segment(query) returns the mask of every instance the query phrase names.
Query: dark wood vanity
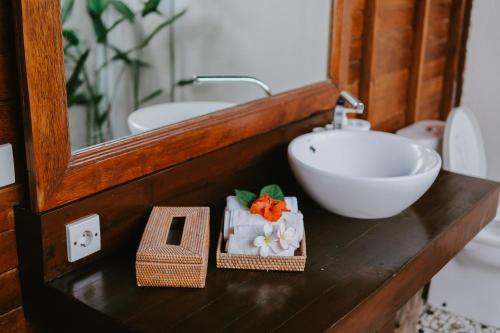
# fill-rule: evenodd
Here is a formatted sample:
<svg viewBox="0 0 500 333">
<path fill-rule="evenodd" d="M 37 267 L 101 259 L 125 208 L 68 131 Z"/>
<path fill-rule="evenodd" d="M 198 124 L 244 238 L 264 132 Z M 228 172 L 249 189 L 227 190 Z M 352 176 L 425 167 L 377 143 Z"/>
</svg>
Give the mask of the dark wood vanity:
<svg viewBox="0 0 500 333">
<path fill-rule="evenodd" d="M 286 142 L 326 118 L 317 116 L 306 120 L 238 143 L 177 166 L 42 214 L 35 214 L 23 209 L 17 210 L 19 242 L 32 245 L 20 250 L 22 261 L 28 264 L 23 269 L 31 299 L 26 304 L 34 320 L 55 331 L 63 331 L 71 322 L 89 322 L 103 330 L 148 332 L 171 331 L 187 332 L 194 331 L 319 331 L 358 332 L 394 329 L 394 314 L 492 219 L 496 210 L 500 188 L 496 183 L 443 171 L 429 191 L 411 207 L 393 218 L 378 220 L 358 220 L 337 216 L 322 209 L 309 199 L 295 182 L 286 163 Z M 308 253 L 306 269 L 304 273 L 267 272 L 215 269 L 215 248 L 225 197 L 236 186 L 252 188 L 274 180 L 283 185 L 285 192 L 298 196 L 300 207 L 305 217 Z M 140 288 L 136 286 L 134 261 L 140 235 L 153 205 L 206 205 L 211 207 L 211 247 L 207 286 L 203 289 L 161 288 Z M 103 248 L 98 254 L 74 263 L 67 262 L 64 224 L 68 221 L 91 212 L 100 214 Z"/>
<path fill-rule="evenodd" d="M 63 331 L 74 322 L 89 323 L 103 331 L 158 332 L 168 331 L 189 332 L 207 331 L 252 332 L 276 331 L 289 332 L 312 332 L 328 330 L 338 332 L 393 331 L 395 313 L 494 217 L 500 191 L 500 186 L 495 183 L 446 172 L 442 172 L 433 186 L 416 204 L 393 218 L 378 220 L 358 220 L 337 216 L 322 209 L 305 196 L 291 179 L 284 183 L 288 193 L 298 194 L 301 209 L 305 217 L 308 252 L 306 268 L 303 273 L 231 270 L 215 268 L 214 258 L 216 237 L 222 212 L 223 195 L 218 202 L 209 200 L 212 208 L 211 231 L 211 255 L 205 289 L 161 288 L 141 288 L 136 285 L 134 260 L 138 234 L 128 233 L 136 240 L 125 243 L 107 257 L 56 278 L 63 270 L 67 270 L 62 259 L 50 256 L 58 253 L 57 247 L 43 229 L 58 217 L 71 215 L 74 210 L 97 209 L 100 201 L 119 214 L 117 205 L 108 200 L 125 201 L 147 185 L 138 183 L 135 189 L 103 194 L 94 202 L 90 201 L 60 209 L 37 218 L 21 211 L 23 229 L 36 224 L 41 225 L 44 239 L 31 239 L 30 242 L 39 246 L 23 254 L 32 258 L 43 247 L 46 265 L 43 272 L 31 270 L 30 275 L 44 275 L 48 281 L 37 287 L 31 304 L 33 316 L 53 331 Z M 208 184 L 180 198 L 173 198 L 157 204 L 197 203 L 222 194 L 227 186 L 235 180 L 226 178 L 217 184 Z M 256 166 L 255 171 L 245 170 L 236 173 L 250 177 L 263 169 Z M 136 221 L 135 232 L 140 233 L 145 221 L 144 216 Z M 82 324 L 82 332 L 88 328 Z"/>
<path fill-rule="evenodd" d="M 495 214 L 500 190 L 499 184 L 443 171 L 429 191 L 411 207 L 392 218 L 380 220 L 353 220 L 324 211 L 303 192 L 292 175 L 287 162 L 286 147 L 293 138 L 330 122 L 340 90 L 348 90 L 365 102 L 368 111 L 361 117 L 369 120 L 375 130 L 393 131 L 422 119 L 445 119 L 452 106 L 458 104 L 470 0 L 332 1 L 327 80 L 144 133 L 107 142 L 74 152 L 70 145 L 62 33 L 60 0 L 16 0 L 0 2 L 0 144 L 13 142 L 18 184 L 0 189 L 0 223 L 0 247 L 5 254 L 0 261 L 0 281 L 9 287 L 0 288 L 0 313 L 0 332 L 21 332 L 32 331 L 65 332 L 103 331 L 107 332 L 218 331 L 287 331 L 392 332 L 396 312 L 414 295 L 490 221 Z M 215 247 L 225 199 L 236 188 L 257 189 L 266 184 L 279 183 L 287 194 L 296 195 L 305 218 L 308 256 L 304 273 L 267 272 L 215 269 Z M 207 285 L 204 289 L 138 288 L 135 281 L 134 256 L 151 207 L 156 206 L 209 206 L 211 210 L 211 246 Z M 100 215 L 101 251 L 72 263 L 67 258 L 65 224 L 90 214 Z"/>
</svg>

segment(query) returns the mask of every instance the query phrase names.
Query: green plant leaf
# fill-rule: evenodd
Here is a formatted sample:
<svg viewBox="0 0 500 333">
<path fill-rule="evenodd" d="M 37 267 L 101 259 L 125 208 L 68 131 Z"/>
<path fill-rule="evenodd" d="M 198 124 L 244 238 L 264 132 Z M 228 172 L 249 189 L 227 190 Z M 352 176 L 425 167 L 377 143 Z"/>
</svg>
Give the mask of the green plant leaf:
<svg viewBox="0 0 500 333">
<path fill-rule="evenodd" d="M 163 89 L 159 89 L 157 90 L 143 98 L 139 101 L 139 106 L 157 97 L 163 93 Z"/>
<path fill-rule="evenodd" d="M 117 20 L 108 28 L 107 29 L 106 33 L 108 34 L 110 32 L 115 28 L 120 25 L 120 24 L 126 20 L 128 19 L 125 18 L 121 18 Z"/>
<path fill-rule="evenodd" d="M 86 105 L 90 102 L 89 101 L 88 97 L 84 94 L 80 93 L 81 94 L 74 94 L 70 96 L 68 96 L 68 107 L 72 106 L 73 105 Z"/>
<path fill-rule="evenodd" d="M 97 41 L 98 43 L 102 43 L 106 41 L 107 39 L 108 30 L 104 24 L 101 18 L 102 17 L 91 15 L 92 26 L 93 26 L 96 36 Z"/>
<path fill-rule="evenodd" d="M 96 35 L 97 42 L 100 43 L 106 42 L 108 30 L 105 25 L 102 19 L 102 16 L 105 10 L 109 3 L 109 0 L 87 0 L 87 11 L 91 19 L 92 24 L 94 31 Z"/>
<path fill-rule="evenodd" d="M 235 189 L 235 194 L 238 202 L 244 206 L 245 207 L 249 208 L 254 200 L 257 199 L 257 195 L 251 192 L 242 190 Z"/>
<path fill-rule="evenodd" d="M 158 7 L 161 1 L 162 0 L 148 0 L 144 5 L 142 12 L 142 15 L 143 17 L 149 14 L 154 12 L 158 12 Z"/>
<path fill-rule="evenodd" d="M 94 16 L 99 17 L 101 16 L 108 5 L 109 4 L 109 0 L 87 0 L 87 8 L 90 14 Z"/>
<path fill-rule="evenodd" d="M 65 23 L 71 14 L 73 9 L 74 4 L 74 0 L 65 0 L 63 4 L 61 10 L 62 23 Z"/>
<path fill-rule="evenodd" d="M 261 189 L 260 194 L 261 196 L 267 194 L 272 198 L 278 200 L 284 200 L 284 195 L 282 190 L 279 186 L 275 184 L 271 184 L 266 186 Z"/>
<path fill-rule="evenodd" d="M 134 61 L 131 65 L 133 90 L 133 101 L 134 109 L 136 110 L 138 109 L 140 104 L 139 99 L 139 95 L 140 75 L 140 67 L 141 67 L 139 63 Z"/>
<path fill-rule="evenodd" d="M 79 86 L 80 86 L 82 82 L 80 79 L 80 75 L 84 67 L 85 61 L 87 60 L 89 53 L 90 49 L 87 49 L 78 59 L 72 74 L 71 74 L 69 79 L 67 81 L 66 86 L 67 94 L 68 98 L 71 98 L 75 93 Z"/>
<path fill-rule="evenodd" d="M 131 22 L 133 22 L 135 16 L 133 12 L 124 2 L 117 0 L 113 0 L 112 2 L 111 0 L 111 5 L 126 19 L 127 19 Z"/>
<path fill-rule="evenodd" d="M 95 120 L 98 125 L 98 126 L 102 126 L 105 122 L 107 119 L 109 111 L 106 111 L 102 113 L 96 115 L 96 119 Z"/>
<path fill-rule="evenodd" d="M 108 45 L 115 53 L 115 54 L 110 60 L 110 62 L 118 60 L 122 60 L 125 64 L 129 65 L 133 62 L 132 60 L 127 54 L 116 47 L 109 45 Z"/>
<path fill-rule="evenodd" d="M 132 52 L 130 51 L 141 49 L 147 46 L 157 33 L 158 33 L 164 28 L 168 26 L 184 15 L 188 9 L 184 9 L 184 10 L 173 16 L 168 19 L 156 27 L 140 44 L 131 50 L 126 52 Z"/>
<path fill-rule="evenodd" d="M 63 36 L 70 46 L 77 46 L 79 43 L 79 39 L 75 31 L 71 29 L 63 29 Z"/>
</svg>

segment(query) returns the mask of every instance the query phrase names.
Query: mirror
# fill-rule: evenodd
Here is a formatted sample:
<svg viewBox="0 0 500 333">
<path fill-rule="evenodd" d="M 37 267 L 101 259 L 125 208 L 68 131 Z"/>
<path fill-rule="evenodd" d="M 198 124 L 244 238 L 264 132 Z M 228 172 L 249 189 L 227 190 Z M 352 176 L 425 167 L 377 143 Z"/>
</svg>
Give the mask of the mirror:
<svg viewBox="0 0 500 333">
<path fill-rule="evenodd" d="M 304 0 L 90 0 L 81 1 L 61 0 L 67 95 L 71 146 L 73 151 L 115 139 L 169 125 L 223 109 L 325 80 L 327 76 L 331 4 L 329 0 L 308 1 Z"/>
</svg>

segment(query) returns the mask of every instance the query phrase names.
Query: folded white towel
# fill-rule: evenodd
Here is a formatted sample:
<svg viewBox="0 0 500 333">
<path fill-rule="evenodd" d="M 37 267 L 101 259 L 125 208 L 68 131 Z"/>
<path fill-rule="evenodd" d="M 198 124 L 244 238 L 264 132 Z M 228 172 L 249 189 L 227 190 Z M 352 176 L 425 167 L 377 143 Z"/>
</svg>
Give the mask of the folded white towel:
<svg viewBox="0 0 500 333">
<path fill-rule="evenodd" d="M 237 196 L 228 196 L 226 199 L 226 209 L 229 210 L 248 210 L 248 208 L 240 204 L 236 197 Z M 285 197 L 285 202 L 288 210 L 293 213 L 297 213 L 298 211 L 298 202 L 296 197 Z"/>
<path fill-rule="evenodd" d="M 250 237 L 239 237 L 235 235 L 231 235 L 227 241 L 226 246 L 226 252 L 233 254 L 255 255 L 259 255 L 260 249 L 253 244 L 254 238 Z M 294 256 L 295 249 L 291 247 L 276 254 L 274 251 L 269 251 L 269 256 Z"/>
<path fill-rule="evenodd" d="M 248 211 L 240 210 L 234 210 L 230 211 L 226 210 L 225 212 L 223 233 L 224 239 L 228 239 L 231 234 L 239 233 L 238 236 L 243 236 L 242 232 L 250 232 L 250 230 L 255 237 L 261 234 L 263 229 L 263 225 L 270 223 L 259 214 L 253 214 Z M 281 218 L 277 221 L 270 224 L 273 226 L 273 231 L 276 231 L 280 224 L 284 224 L 285 228 L 295 228 L 299 243 L 302 240 L 304 233 L 303 215 L 300 213 L 283 212 Z M 255 226 L 255 229 L 248 229 L 248 231 L 242 231 L 247 229 L 236 231 L 239 226 Z"/>
</svg>

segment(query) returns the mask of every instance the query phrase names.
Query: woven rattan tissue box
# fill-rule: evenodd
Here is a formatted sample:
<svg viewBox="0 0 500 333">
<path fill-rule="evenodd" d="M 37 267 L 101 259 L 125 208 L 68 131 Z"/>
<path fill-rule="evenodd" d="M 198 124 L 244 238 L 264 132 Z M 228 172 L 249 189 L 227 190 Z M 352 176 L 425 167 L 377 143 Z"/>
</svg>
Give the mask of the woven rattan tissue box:
<svg viewBox="0 0 500 333">
<path fill-rule="evenodd" d="M 204 288 L 205 284 L 208 260 L 209 246 L 209 207 L 154 207 L 148 221 L 136 255 L 136 277 L 138 286 L 158 286 Z"/>
</svg>

